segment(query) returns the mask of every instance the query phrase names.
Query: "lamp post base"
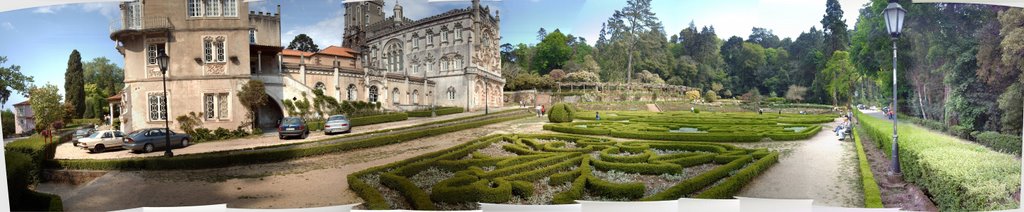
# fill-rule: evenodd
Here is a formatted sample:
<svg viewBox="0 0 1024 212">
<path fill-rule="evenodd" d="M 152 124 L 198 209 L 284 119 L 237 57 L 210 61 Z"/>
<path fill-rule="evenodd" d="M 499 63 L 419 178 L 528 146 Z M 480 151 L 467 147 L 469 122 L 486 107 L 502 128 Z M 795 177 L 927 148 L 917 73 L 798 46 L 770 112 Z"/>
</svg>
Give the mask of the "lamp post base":
<svg viewBox="0 0 1024 212">
<path fill-rule="evenodd" d="M 172 157 L 174 156 L 173 152 L 169 151 L 165 151 L 164 154 L 164 156 L 168 157 Z"/>
</svg>

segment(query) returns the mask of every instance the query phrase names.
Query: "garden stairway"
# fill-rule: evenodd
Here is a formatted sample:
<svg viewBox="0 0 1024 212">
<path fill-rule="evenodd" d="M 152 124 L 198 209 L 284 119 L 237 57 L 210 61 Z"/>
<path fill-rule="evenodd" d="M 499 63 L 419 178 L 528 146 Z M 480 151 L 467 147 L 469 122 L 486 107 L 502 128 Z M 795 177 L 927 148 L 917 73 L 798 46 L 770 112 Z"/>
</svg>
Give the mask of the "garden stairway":
<svg viewBox="0 0 1024 212">
<path fill-rule="evenodd" d="M 661 111 L 656 104 L 646 104 L 647 110 L 653 112 L 661 112 Z"/>
</svg>

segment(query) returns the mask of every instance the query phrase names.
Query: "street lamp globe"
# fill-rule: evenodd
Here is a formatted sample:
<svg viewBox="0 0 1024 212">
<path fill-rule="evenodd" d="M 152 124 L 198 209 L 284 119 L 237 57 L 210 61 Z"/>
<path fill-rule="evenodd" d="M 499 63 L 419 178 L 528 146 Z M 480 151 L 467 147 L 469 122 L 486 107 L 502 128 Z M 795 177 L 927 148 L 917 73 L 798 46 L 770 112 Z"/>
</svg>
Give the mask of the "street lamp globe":
<svg viewBox="0 0 1024 212">
<path fill-rule="evenodd" d="M 160 52 L 157 57 L 157 63 L 162 73 L 164 73 L 166 72 L 168 67 L 169 57 L 166 53 L 162 52 Z"/>
<path fill-rule="evenodd" d="M 887 8 L 883 10 L 887 30 L 890 35 L 894 38 L 898 37 L 901 34 L 905 16 L 907 11 L 899 5 L 896 0 L 890 0 Z"/>
</svg>

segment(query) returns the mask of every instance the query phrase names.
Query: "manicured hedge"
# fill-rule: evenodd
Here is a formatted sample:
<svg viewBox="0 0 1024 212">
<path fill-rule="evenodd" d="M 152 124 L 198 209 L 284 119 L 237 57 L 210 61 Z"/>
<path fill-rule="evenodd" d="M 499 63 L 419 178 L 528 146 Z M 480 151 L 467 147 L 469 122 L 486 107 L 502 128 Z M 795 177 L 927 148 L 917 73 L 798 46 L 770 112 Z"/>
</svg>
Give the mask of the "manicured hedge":
<svg viewBox="0 0 1024 212">
<path fill-rule="evenodd" d="M 549 121 L 553 123 L 557 123 L 572 122 L 575 116 L 575 110 L 572 105 L 564 103 L 556 103 L 549 109 L 548 113 L 548 117 Z"/>
<path fill-rule="evenodd" d="M 583 122 L 547 124 L 542 127 L 546 130 L 565 133 L 588 135 L 604 135 L 621 138 L 654 140 L 689 141 L 734 142 L 757 142 L 767 138 L 778 141 L 797 140 L 806 139 L 817 134 L 821 130 L 821 126 L 817 125 L 796 124 L 782 125 L 775 124 L 769 125 L 739 125 L 695 124 L 650 123 L 642 122 L 625 122 L 598 121 L 594 122 Z M 669 129 L 677 129 L 683 127 L 695 128 L 703 131 L 697 132 L 670 132 Z M 792 127 L 803 127 L 804 129 L 796 132 L 786 129 Z"/>
<path fill-rule="evenodd" d="M 7 151 L 5 154 L 7 181 L 7 187 L 6 191 L 9 196 L 11 211 L 63 211 L 62 201 L 60 197 L 55 195 L 36 192 L 29 189 L 29 185 L 33 184 L 38 175 L 37 165 L 33 162 L 32 157 L 21 152 L 13 151 Z"/>
<path fill-rule="evenodd" d="M 409 116 L 405 113 L 389 113 L 385 114 L 368 116 L 356 117 L 350 119 L 350 124 L 353 126 L 362 126 L 383 123 L 399 121 L 407 120 Z"/>
<path fill-rule="evenodd" d="M 987 132 L 974 133 L 973 136 L 977 143 L 991 148 L 996 151 L 1012 154 L 1020 156 L 1021 154 L 1022 137 L 1017 135 L 1010 135 L 998 133 L 999 132 L 985 131 Z"/>
<path fill-rule="evenodd" d="M 436 116 L 448 115 L 452 114 L 463 113 L 464 109 L 460 107 L 439 107 L 435 109 Z M 432 109 L 425 109 L 423 110 L 418 110 L 406 112 L 409 117 L 431 117 L 432 113 Z"/>
<path fill-rule="evenodd" d="M 940 210 L 952 210 L 956 211 L 999 210 L 1019 207 L 1012 194 L 1020 190 L 1021 164 L 1014 156 L 989 150 L 983 146 L 942 134 L 932 132 L 918 126 L 909 124 L 901 124 L 899 130 L 899 157 L 904 179 L 926 189 L 933 198 Z M 857 116 L 866 133 L 887 155 L 891 155 L 891 142 L 892 124 L 888 121 L 861 114 L 857 111 Z"/>
<path fill-rule="evenodd" d="M 875 179 L 869 163 L 858 132 L 854 129 L 853 135 L 857 149 L 859 164 L 859 168 L 863 189 L 865 208 L 883 208 L 884 206 L 881 199 L 880 189 Z"/>
<path fill-rule="evenodd" d="M 514 134 L 510 135 L 494 135 L 471 141 L 443 150 L 425 154 L 397 162 L 360 171 L 348 176 L 352 189 L 365 200 L 369 209 L 391 209 L 388 201 L 406 201 L 411 208 L 399 209 L 436 209 L 430 203 L 470 203 L 474 202 L 507 203 L 516 197 L 525 198 L 535 195 L 534 183 L 543 183 L 553 186 L 569 186 L 551 197 L 549 204 L 570 204 L 587 196 L 631 200 L 649 200 L 672 199 L 690 195 L 700 195 L 693 192 L 704 190 L 701 194 L 715 197 L 732 195 L 778 160 L 778 153 L 762 149 L 743 149 L 731 145 L 701 142 L 679 142 L 645 141 L 624 142 L 570 135 L 551 135 Z M 663 191 L 648 197 L 644 197 L 647 188 L 644 182 L 612 181 L 594 175 L 592 168 L 647 175 L 678 174 L 683 173 L 682 164 L 690 166 L 711 163 L 725 164 L 690 179 L 686 179 Z M 410 181 L 422 171 L 436 169 L 452 172 L 452 176 L 423 187 L 415 187 L 419 182 Z M 476 152 L 499 143 L 505 149 L 518 154 L 514 156 L 487 156 Z M 387 199 L 378 188 L 383 186 L 398 191 L 402 198 Z M 367 184 L 364 180 L 374 176 L 380 177 L 379 183 Z M 657 150 L 683 151 L 657 156 Z M 634 155 L 619 155 L 626 152 Z"/>
</svg>

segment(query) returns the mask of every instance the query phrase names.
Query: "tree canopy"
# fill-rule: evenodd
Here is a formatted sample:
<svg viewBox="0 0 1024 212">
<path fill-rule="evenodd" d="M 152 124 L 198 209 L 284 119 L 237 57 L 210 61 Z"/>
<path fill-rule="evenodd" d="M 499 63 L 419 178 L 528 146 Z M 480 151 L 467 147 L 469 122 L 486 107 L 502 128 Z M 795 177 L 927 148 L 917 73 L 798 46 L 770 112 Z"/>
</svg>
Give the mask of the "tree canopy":
<svg viewBox="0 0 1024 212">
<path fill-rule="evenodd" d="M 310 52 L 317 52 L 321 49 L 314 43 L 313 39 L 305 34 L 299 34 L 294 37 L 287 47 L 287 49 L 297 50 L 301 51 Z"/>
</svg>

